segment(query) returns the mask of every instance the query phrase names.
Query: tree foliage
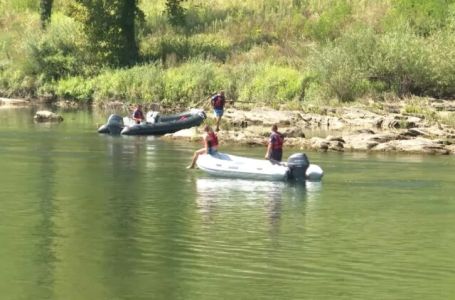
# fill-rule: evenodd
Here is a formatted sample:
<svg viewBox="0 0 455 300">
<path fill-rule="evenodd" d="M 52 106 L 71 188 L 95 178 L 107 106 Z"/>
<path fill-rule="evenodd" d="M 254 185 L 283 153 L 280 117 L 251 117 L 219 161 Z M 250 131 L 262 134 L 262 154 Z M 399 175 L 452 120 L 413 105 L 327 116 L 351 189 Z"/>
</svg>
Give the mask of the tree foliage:
<svg viewBox="0 0 455 300">
<path fill-rule="evenodd" d="M 135 24 L 136 17 L 142 14 L 138 6 L 138 0 L 113 0 L 109 1 L 97 0 L 75 0 L 71 7 L 71 13 L 74 18 L 82 23 L 89 42 L 89 51 L 94 57 L 94 61 L 105 65 L 116 66 L 127 66 L 132 65 L 138 61 L 138 48 L 136 39 Z"/>
<path fill-rule="evenodd" d="M 186 0 L 167 0 L 166 3 L 166 12 L 170 23 L 174 26 L 181 26 L 185 25 L 185 18 L 186 10 L 180 4 Z"/>
<path fill-rule="evenodd" d="M 392 2 L 392 7 L 390 15 L 386 22 L 389 22 L 389 26 L 393 28 L 397 27 L 397 22 L 408 24 L 418 35 L 428 36 L 433 32 L 442 28 L 451 23 L 450 20 L 451 7 L 455 4 L 455 0 L 397 0 Z"/>
<path fill-rule="evenodd" d="M 53 0 L 40 0 L 40 12 L 41 28 L 44 29 L 50 20 L 52 8 Z"/>
</svg>

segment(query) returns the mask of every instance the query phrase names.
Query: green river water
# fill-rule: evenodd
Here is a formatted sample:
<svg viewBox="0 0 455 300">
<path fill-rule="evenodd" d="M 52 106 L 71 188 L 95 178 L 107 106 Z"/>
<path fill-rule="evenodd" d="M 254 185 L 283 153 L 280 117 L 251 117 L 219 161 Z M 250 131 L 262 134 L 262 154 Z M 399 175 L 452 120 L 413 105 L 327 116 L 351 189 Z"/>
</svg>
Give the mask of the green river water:
<svg viewBox="0 0 455 300">
<path fill-rule="evenodd" d="M 152 137 L 114 137 L 97 134 L 95 125 L 105 121 L 106 116 L 84 111 L 62 113 L 66 121 L 58 125 L 33 124 L 34 109 L 0 109 L 0 299 L 455 299 L 455 156 L 439 156 L 351 153 L 307 153 L 311 161 L 324 168 L 325 176 L 321 184 L 294 185 L 285 183 L 221 179 L 210 177 L 198 170 L 186 170 L 193 151 L 202 145 L 175 141 L 166 141 Z M 265 149 L 229 146 L 222 146 L 223 150 L 234 154 L 263 157 Z M 292 151 L 285 149 L 286 158 Z"/>
</svg>

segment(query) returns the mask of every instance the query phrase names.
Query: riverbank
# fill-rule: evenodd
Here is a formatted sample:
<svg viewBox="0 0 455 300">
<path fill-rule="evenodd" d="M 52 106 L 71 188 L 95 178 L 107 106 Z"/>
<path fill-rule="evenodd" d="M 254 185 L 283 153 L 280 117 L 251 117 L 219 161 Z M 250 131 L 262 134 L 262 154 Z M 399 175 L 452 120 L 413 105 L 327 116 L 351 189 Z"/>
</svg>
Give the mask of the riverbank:
<svg viewBox="0 0 455 300">
<path fill-rule="evenodd" d="M 420 99 L 417 107 L 412 100 L 404 100 L 400 102 L 362 104 L 358 103 L 354 106 L 327 107 L 307 108 L 303 110 L 293 110 L 285 109 L 275 110 L 268 107 L 228 107 L 223 115 L 221 130 L 218 134 L 221 144 L 237 144 L 255 146 L 266 146 L 271 126 L 278 123 L 279 129 L 286 137 L 285 147 L 304 150 L 343 152 L 354 151 L 419 153 L 430 154 L 455 155 L 455 101 L 428 99 L 424 100 Z M 162 139 L 200 142 L 202 131 L 202 126 L 163 136 Z M 34 102 L 22 99 L 14 99 L 0 98 L 0 108 L 10 108 L 30 105 Z M 77 105 L 72 102 L 64 101 L 55 105 L 61 109 L 69 108 L 74 109 Z M 113 102 L 107 105 L 111 108 L 124 109 L 125 104 Z M 148 109 L 164 111 L 158 104 L 153 104 Z M 206 123 L 213 123 L 211 112 L 205 107 L 209 116 Z"/>
<path fill-rule="evenodd" d="M 407 102 L 388 104 L 384 103 L 381 107 L 374 108 L 366 106 L 327 108 L 319 109 L 320 113 L 316 113 L 288 110 L 273 110 L 269 108 L 256 108 L 249 110 L 241 110 L 233 108 L 228 108 L 225 113 L 221 130 L 218 134 L 221 144 L 266 145 L 272 124 L 278 124 L 280 131 L 286 136 L 285 147 L 307 150 L 345 152 L 350 151 L 421 153 L 430 154 L 455 155 L 455 129 L 453 125 L 445 124 L 435 119 L 436 114 L 447 117 L 448 123 L 453 121 L 455 109 L 455 104 L 451 101 L 429 100 L 425 113 L 406 113 Z M 202 133 L 201 128 L 180 131 L 162 138 L 173 140 L 199 141 Z"/>
</svg>

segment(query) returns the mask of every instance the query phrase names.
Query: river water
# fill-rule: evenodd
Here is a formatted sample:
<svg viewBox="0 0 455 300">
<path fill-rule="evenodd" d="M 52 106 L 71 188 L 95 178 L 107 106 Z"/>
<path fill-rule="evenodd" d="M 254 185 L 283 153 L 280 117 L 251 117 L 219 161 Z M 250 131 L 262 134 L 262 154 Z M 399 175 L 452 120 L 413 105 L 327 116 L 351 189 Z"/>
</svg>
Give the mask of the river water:
<svg viewBox="0 0 455 300">
<path fill-rule="evenodd" d="M 320 165 L 326 172 L 322 182 L 307 185 L 212 178 L 197 170 L 186 170 L 193 151 L 201 145 L 146 137 L 112 137 L 96 133 L 96 124 L 105 121 L 106 116 L 85 111 L 62 113 L 66 121 L 60 124 L 33 124 L 34 109 L 0 109 L 0 291 L 2 299 L 455 299 L 455 157 L 447 156 L 347 153 L 307 153 L 312 162 Z M 234 154 L 262 157 L 265 149 L 230 146 L 222 149 Z M 292 153 L 285 149 L 285 158 Z"/>
</svg>

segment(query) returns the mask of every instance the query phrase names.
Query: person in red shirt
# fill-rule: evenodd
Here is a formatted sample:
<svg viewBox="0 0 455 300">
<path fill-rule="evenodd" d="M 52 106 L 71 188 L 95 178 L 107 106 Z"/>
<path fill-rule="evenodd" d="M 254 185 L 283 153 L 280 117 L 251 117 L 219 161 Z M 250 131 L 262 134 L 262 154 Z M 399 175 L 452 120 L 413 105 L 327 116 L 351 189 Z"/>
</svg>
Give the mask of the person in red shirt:
<svg viewBox="0 0 455 300">
<path fill-rule="evenodd" d="M 194 152 L 194 153 L 191 164 L 186 168 L 191 169 L 195 168 L 195 165 L 199 155 L 204 154 L 208 154 L 213 155 L 217 153 L 218 147 L 218 138 L 216 134 L 213 130 L 208 124 L 204 128 L 204 132 L 205 132 L 203 136 L 204 148 L 202 148 Z"/>
<path fill-rule="evenodd" d="M 135 120 L 136 124 L 139 124 L 145 120 L 145 118 L 142 109 L 142 105 L 138 104 L 136 107 L 136 108 L 133 113 L 133 119 Z"/>
<path fill-rule="evenodd" d="M 271 130 L 272 130 L 271 134 L 269 138 L 267 150 L 265 157 L 265 158 L 270 160 L 273 162 L 281 162 L 282 158 L 283 149 L 284 137 L 279 131 L 278 133 L 278 129 L 277 124 L 273 125 Z"/>
<path fill-rule="evenodd" d="M 225 101 L 225 96 L 224 91 L 220 91 L 219 93 L 211 97 L 211 104 L 213 108 L 216 119 L 216 131 L 219 131 L 220 122 L 222 117 L 224 113 L 224 108 L 226 100 Z"/>
</svg>

